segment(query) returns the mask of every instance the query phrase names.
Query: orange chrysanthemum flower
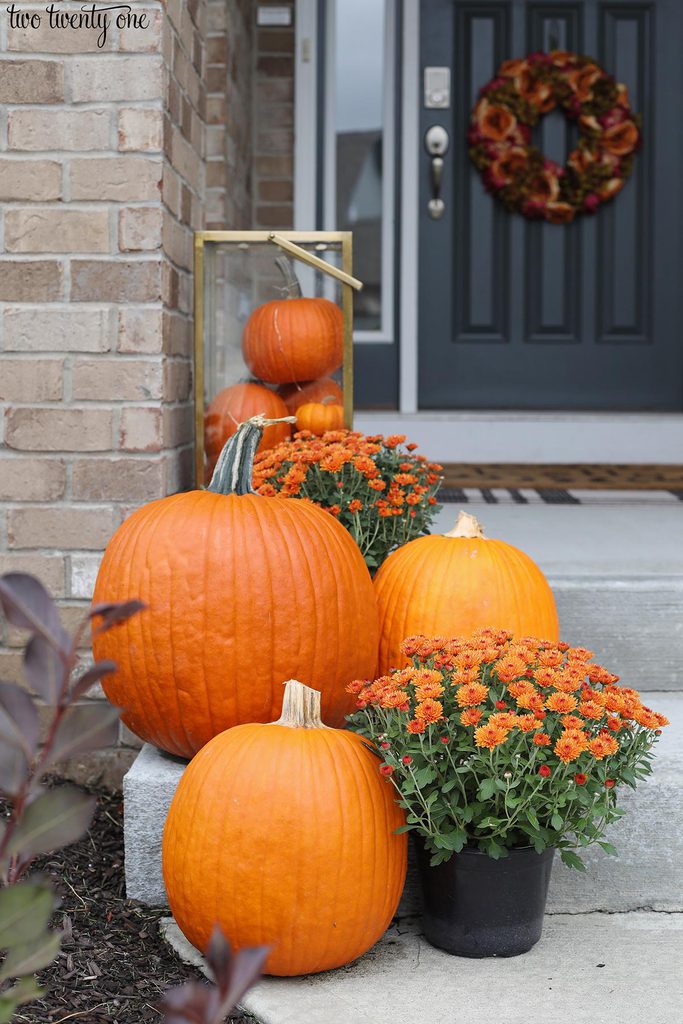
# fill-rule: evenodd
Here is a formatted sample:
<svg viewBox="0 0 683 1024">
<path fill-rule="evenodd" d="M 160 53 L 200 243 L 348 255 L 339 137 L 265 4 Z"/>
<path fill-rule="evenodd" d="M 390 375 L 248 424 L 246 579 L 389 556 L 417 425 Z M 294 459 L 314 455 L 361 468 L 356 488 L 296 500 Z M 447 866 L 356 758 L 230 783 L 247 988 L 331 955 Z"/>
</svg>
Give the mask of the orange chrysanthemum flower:
<svg viewBox="0 0 683 1024">
<path fill-rule="evenodd" d="M 460 718 L 461 723 L 466 726 L 476 726 L 482 718 L 482 710 L 476 707 L 468 707 L 461 713 Z"/>
<path fill-rule="evenodd" d="M 560 666 L 563 662 L 563 653 L 555 649 L 541 650 L 538 655 L 538 660 L 540 665 L 545 667 L 554 668 Z"/>
<path fill-rule="evenodd" d="M 474 735 L 476 746 L 492 749 L 504 742 L 509 734 L 509 730 L 488 723 L 476 729 Z"/>
<path fill-rule="evenodd" d="M 408 700 L 408 695 L 404 690 L 398 689 L 388 690 L 380 699 L 380 706 L 385 709 L 409 707 Z"/>
<path fill-rule="evenodd" d="M 588 662 L 594 655 L 595 653 L 583 647 L 571 647 L 566 651 L 566 656 L 569 661 Z"/>
<path fill-rule="evenodd" d="M 413 719 L 408 721 L 406 727 L 408 733 L 413 734 L 421 734 L 425 732 L 425 722 L 419 719 Z"/>
<path fill-rule="evenodd" d="M 571 733 L 564 733 L 556 742 L 554 748 L 554 752 L 563 763 L 568 763 L 578 758 L 584 749 L 579 740 Z"/>
<path fill-rule="evenodd" d="M 517 725 L 519 717 L 513 712 L 507 711 L 492 714 L 488 720 L 488 724 L 510 730 Z"/>
<path fill-rule="evenodd" d="M 571 715 L 567 715 L 559 719 L 566 730 L 581 730 L 584 724 L 583 720 L 576 716 Z"/>
<path fill-rule="evenodd" d="M 426 724 L 432 724 L 439 721 L 443 716 L 443 708 L 442 703 L 437 700 L 427 699 L 417 705 L 415 711 L 415 715 Z"/>
<path fill-rule="evenodd" d="M 619 748 L 619 744 L 615 737 L 602 734 L 588 741 L 588 749 L 597 760 L 601 760 L 605 757 L 610 755 L 616 753 Z"/>
<path fill-rule="evenodd" d="M 517 715 L 515 724 L 525 733 L 531 732 L 540 728 L 540 723 L 534 715 Z"/>
<path fill-rule="evenodd" d="M 481 704 L 488 697 L 488 688 L 480 683 L 473 682 L 460 687 L 456 690 L 456 700 L 459 706 L 463 707 Z"/>
<path fill-rule="evenodd" d="M 660 718 L 663 717 L 658 715 L 647 708 L 642 707 L 633 711 L 633 719 L 640 725 L 648 729 L 656 729 L 660 727 Z"/>
<path fill-rule="evenodd" d="M 549 710 L 561 713 L 566 714 L 574 710 L 577 706 L 578 702 L 576 698 L 570 694 L 559 692 L 554 692 L 544 701 L 545 705 Z"/>
<path fill-rule="evenodd" d="M 533 738 L 534 744 L 538 746 L 549 746 L 551 742 L 551 738 L 547 733 L 543 732 L 537 732 Z"/>
<path fill-rule="evenodd" d="M 583 700 L 579 702 L 578 709 L 579 713 L 586 718 L 598 720 L 604 716 L 605 710 L 601 704 L 594 700 Z"/>
</svg>

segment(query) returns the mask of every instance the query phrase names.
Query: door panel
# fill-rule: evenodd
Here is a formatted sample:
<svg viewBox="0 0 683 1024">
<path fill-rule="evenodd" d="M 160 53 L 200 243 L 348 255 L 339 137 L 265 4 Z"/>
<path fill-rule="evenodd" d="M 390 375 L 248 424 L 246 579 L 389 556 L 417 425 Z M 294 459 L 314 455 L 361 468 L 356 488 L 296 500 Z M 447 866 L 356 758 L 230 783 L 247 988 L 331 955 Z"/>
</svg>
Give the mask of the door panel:
<svg viewBox="0 0 683 1024">
<path fill-rule="evenodd" d="M 432 221 L 426 210 L 431 188 L 429 156 L 422 148 L 420 162 L 419 333 L 419 395 L 421 408 L 683 409 L 683 320 L 678 283 L 681 262 L 682 208 L 677 178 L 683 161 L 683 134 L 678 130 L 683 92 L 683 73 L 677 47 L 683 32 L 683 5 L 677 0 L 602 2 L 513 2 L 422 0 L 421 56 L 423 65 L 452 67 L 451 108 L 421 111 L 422 135 L 432 124 L 443 124 L 452 139 L 445 161 L 442 195 L 446 205 L 443 219 Z M 632 107 L 643 115 L 643 145 L 624 190 L 593 217 L 584 215 L 568 226 L 534 222 L 510 213 L 487 193 L 467 153 L 466 130 L 477 93 L 504 59 L 555 46 L 595 55 L 600 64 L 628 85 Z M 533 137 L 545 153 L 562 163 L 576 140 L 576 128 L 557 110 L 542 119 Z"/>
</svg>

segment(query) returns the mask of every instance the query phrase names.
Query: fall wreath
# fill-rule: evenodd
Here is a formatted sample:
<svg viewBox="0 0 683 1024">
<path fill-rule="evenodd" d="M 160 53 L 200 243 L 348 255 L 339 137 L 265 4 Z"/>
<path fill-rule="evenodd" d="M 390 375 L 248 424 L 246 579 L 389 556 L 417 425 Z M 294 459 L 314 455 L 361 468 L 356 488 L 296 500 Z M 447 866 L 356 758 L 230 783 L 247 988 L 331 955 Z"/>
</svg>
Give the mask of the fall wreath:
<svg viewBox="0 0 683 1024">
<path fill-rule="evenodd" d="M 486 188 L 509 208 L 531 218 L 540 218 L 552 223 L 568 223 L 580 212 L 594 213 L 602 203 L 618 194 L 631 170 L 634 154 L 641 142 L 640 118 L 631 111 L 626 86 L 618 83 L 591 58 L 566 51 L 556 50 L 502 62 L 495 77 L 480 90 L 479 98 L 473 110 L 468 135 L 471 158 L 480 171 Z M 543 155 L 531 142 L 533 125 L 556 106 L 579 125 L 579 141 L 564 167 Z"/>
</svg>

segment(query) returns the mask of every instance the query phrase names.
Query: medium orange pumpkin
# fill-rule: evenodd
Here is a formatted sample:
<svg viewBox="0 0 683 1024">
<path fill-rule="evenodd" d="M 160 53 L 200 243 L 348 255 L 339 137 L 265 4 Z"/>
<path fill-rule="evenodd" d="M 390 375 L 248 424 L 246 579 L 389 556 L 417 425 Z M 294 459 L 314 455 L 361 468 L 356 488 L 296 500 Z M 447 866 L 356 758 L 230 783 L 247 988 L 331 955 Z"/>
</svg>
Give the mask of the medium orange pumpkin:
<svg viewBox="0 0 683 1024">
<path fill-rule="evenodd" d="M 243 332 L 242 345 L 244 359 L 252 374 L 265 382 L 279 384 L 310 380 L 328 375 L 339 367 L 343 360 L 343 316 L 340 308 L 333 302 L 324 298 L 302 298 L 299 283 L 287 260 L 279 258 L 276 262 L 285 275 L 287 282 L 287 297 L 270 301 L 256 308 L 248 319 Z"/>
<path fill-rule="evenodd" d="M 292 680 L 286 686 L 282 716 L 272 724 L 243 725 L 216 736 L 186 768 L 171 804 L 163 835 L 163 871 L 170 907 L 181 930 L 197 948 L 204 949 L 216 922 L 237 949 L 263 944 L 272 947 L 266 966 L 267 973 L 286 976 L 319 972 L 347 964 L 367 951 L 382 936 L 397 909 L 406 874 L 406 834 L 394 834 L 406 819 L 395 802 L 392 784 L 378 773 L 378 759 L 354 732 L 326 728 L 320 719 L 320 693 Z"/>
<path fill-rule="evenodd" d="M 344 409 L 342 405 L 323 402 L 312 402 L 302 405 L 298 410 L 296 416 L 297 430 L 310 430 L 313 434 L 321 435 L 328 431 L 340 430 L 344 428 Z"/>
<path fill-rule="evenodd" d="M 295 414 L 302 405 L 313 402 L 320 402 L 327 398 L 343 406 L 343 394 L 341 386 L 332 378 L 327 377 L 317 380 L 298 384 L 298 383 L 289 384 L 278 387 L 277 392 L 283 400 L 290 414 Z"/>
<path fill-rule="evenodd" d="M 267 421 L 257 416 L 241 425 L 225 446 L 208 489 L 191 491 L 156 500 L 135 512 L 118 528 L 106 550 L 95 586 L 94 603 L 142 599 L 148 610 L 106 634 L 94 634 L 94 657 L 114 660 L 120 668 L 103 683 L 109 701 L 125 709 L 122 720 L 139 736 L 176 755 L 190 757 L 218 732 L 244 722 L 271 722 L 280 707 L 282 682 L 295 675 L 322 689 L 324 714 L 331 725 L 341 725 L 354 702 L 344 688 L 353 678 L 370 676 L 375 671 L 378 635 L 376 603 L 371 581 L 357 545 L 339 522 L 309 502 L 262 497 L 252 491 L 253 457 Z"/>
<path fill-rule="evenodd" d="M 507 630 L 518 636 L 533 636 L 550 640 L 559 639 L 559 627 L 554 598 L 545 576 L 528 555 L 510 544 L 494 539 L 487 539 L 475 517 L 461 512 L 454 529 L 447 534 L 420 537 L 397 549 L 383 563 L 374 579 L 380 617 L 379 673 L 384 674 L 391 668 L 404 666 L 406 662 L 399 645 L 408 636 L 419 634 L 430 636 L 468 636 L 477 629 L 490 627 Z"/>
<path fill-rule="evenodd" d="M 261 385 L 249 382 L 244 382 L 227 387 L 218 392 L 207 407 L 204 423 L 205 435 L 205 450 L 209 472 L 212 473 L 224 444 L 236 432 L 238 425 L 253 416 L 260 414 L 270 419 L 280 419 L 287 416 L 288 412 L 285 403 L 276 393 Z M 276 422 L 264 429 L 257 451 L 274 447 L 289 437 L 291 433 L 290 425 L 285 422 Z"/>
</svg>

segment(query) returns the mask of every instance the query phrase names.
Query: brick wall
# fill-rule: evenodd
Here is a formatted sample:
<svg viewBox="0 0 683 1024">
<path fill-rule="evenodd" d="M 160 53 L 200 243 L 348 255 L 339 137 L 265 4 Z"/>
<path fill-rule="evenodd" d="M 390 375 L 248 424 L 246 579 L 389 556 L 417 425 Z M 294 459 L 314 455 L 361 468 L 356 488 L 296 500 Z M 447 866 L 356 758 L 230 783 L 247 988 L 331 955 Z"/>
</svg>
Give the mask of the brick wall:
<svg viewBox="0 0 683 1024">
<path fill-rule="evenodd" d="M 191 482 L 192 413 L 190 399 L 192 229 L 203 226 L 206 183 L 205 154 L 207 1 L 134 3 L 136 13 L 147 12 L 147 29 L 111 29 L 105 49 L 97 48 L 96 31 L 10 30 L 4 8 L 0 14 L 0 427 L 0 571 L 23 570 L 36 574 L 59 600 L 71 628 L 89 600 L 102 551 L 116 526 L 137 506 Z M 22 636 L 0 625 L 0 677 L 20 679 Z M 108 778 L 117 777 L 131 754 L 120 748 L 99 761 Z M 44 5 L 20 5 L 44 13 Z M 60 4 L 75 11 L 81 4 Z"/>
<path fill-rule="evenodd" d="M 208 10 L 207 64 L 206 70 L 207 107 L 206 147 L 207 163 L 206 225 L 208 229 L 235 228 L 249 229 L 252 225 L 252 124 L 252 56 L 254 41 L 254 5 L 251 0 L 210 0 Z"/>
<path fill-rule="evenodd" d="M 67 627 L 72 628 L 90 599 L 103 548 L 120 522 L 138 505 L 191 484 L 193 425 L 191 398 L 192 308 L 192 234 L 199 227 L 292 226 L 293 29 L 256 29 L 253 0 L 141 0 L 132 7 L 149 19 L 146 29 L 110 27 L 105 47 L 97 47 L 97 31 L 57 32 L 45 24 L 45 4 L 21 4 L 21 9 L 44 14 L 41 29 L 10 29 L 4 8 L 0 12 L 0 523 L 0 572 L 23 570 L 36 574 L 59 600 Z M 20 679 L 22 635 L 0 625 L 0 677 Z M 109 782 L 116 779 L 132 754 L 123 746 L 98 761 Z M 79 12 L 82 4 L 63 2 L 60 8 Z"/>
<path fill-rule="evenodd" d="M 254 202 L 253 207 L 254 227 L 268 228 L 291 228 L 293 224 L 294 72 L 295 47 L 294 4 L 290 3 L 292 14 L 292 27 L 273 28 L 260 26 L 255 30 L 254 65 L 253 173 Z"/>
</svg>

